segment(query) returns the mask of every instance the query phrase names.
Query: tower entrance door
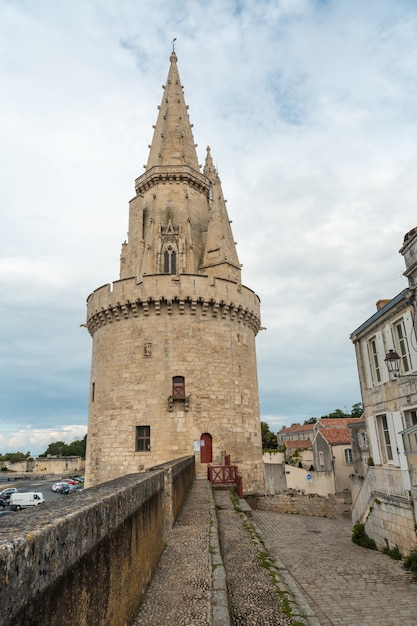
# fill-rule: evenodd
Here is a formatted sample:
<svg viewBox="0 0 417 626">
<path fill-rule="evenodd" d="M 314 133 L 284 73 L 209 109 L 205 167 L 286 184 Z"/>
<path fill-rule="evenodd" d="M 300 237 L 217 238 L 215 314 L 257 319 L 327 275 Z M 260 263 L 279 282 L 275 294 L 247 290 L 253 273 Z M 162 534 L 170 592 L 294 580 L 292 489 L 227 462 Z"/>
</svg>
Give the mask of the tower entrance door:
<svg viewBox="0 0 417 626">
<path fill-rule="evenodd" d="M 205 433 L 201 435 L 200 441 L 201 439 L 200 450 L 200 457 L 201 463 L 212 463 L 212 437 L 209 433 Z"/>
</svg>

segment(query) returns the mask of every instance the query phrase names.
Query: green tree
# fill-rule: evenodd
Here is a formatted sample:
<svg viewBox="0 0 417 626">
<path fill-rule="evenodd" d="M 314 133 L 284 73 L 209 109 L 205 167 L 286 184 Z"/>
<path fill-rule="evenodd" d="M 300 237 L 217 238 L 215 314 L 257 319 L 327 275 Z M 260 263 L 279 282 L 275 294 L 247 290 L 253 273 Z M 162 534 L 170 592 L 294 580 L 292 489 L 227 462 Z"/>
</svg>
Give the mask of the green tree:
<svg viewBox="0 0 417 626">
<path fill-rule="evenodd" d="M 270 430 L 269 425 L 265 422 L 261 422 L 262 447 L 263 450 L 268 449 L 278 449 L 277 439 L 276 435 Z"/>
<path fill-rule="evenodd" d="M 76 440 L 69 444 L 65 447 L 64 456 L 79 456 L 85 459 L 86 449 L 86 441 L 87 435 L 81 440 Z"/>
<path fill-rule="evenodd" d="M 353 417 L 358 418 L 363 415 L 363 408 L 362 403 L 358 402 L 353 405 L 350 413 L 345 412 L 338 408 L 333 411 L 327 415 L 321 416 L 320 420 L 321 419 L 325 419 L 330 418 L 334 419 L 341 418 L 349 418 Z M 304 421 L 304 424 L 312 424 L 316 423 L 318 418 L 312 417 Z"/>
<path fill-rule="evenodd" d="M 11 453 L 5 453 L 4 455 L 0 455 L 0 459 L 1 461 L 12 462 L 17 462 L 26 461 L 29 457 L 30 459 L 30 452 L 24 453 L 17 451 L 19 452 Z"/>
<path fill-rule="evenodd" d="M 310 418 L 309 419 L 304 421 L 304 425 L 314 424 L 316 423 L 318 418 L 312 417 Z"/>
<path fill-rule="evenodd" d="M 66 448 L 67 447 L 64 441 L 58 441 L 57 442 L 53 442 L 48 445 L 48 447 L 44 453 L 38 456 L 45 457 L 49 455 L 52 456 L 63 456 Z"/>
<path fill-rule="evenodd" d="M 352 407 L 351 416 L 354 417 L 361 417 L 363 414 L 363 407 L 362 403 L 358 402 L 360 403 L 355 403 Z"/>
<path fill-rule="evenodd" d="M 328 419 L 326 418 L 333 419 L 351 417 L 350 414 L 349 414 L 345 412 L 340 409 L 335 409 L 335 410 L 327 415 L 321 416 L 321 419 Z"/>
</svg>

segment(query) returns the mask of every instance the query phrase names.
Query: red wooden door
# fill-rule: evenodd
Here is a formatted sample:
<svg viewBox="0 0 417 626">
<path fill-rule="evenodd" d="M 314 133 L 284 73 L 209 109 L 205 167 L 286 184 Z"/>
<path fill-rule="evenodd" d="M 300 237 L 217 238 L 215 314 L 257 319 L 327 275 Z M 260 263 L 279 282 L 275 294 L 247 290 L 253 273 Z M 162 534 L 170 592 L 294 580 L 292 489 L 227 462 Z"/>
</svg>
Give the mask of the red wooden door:
<svg viewBox="0 0 417 626">
<path fill-rule="evenodd" d="M 200 457 L 201 463 L 212 463 L 212 437 L 209 433 L 205 433 L 201 435 L 200 444 Z"/>
</svg>

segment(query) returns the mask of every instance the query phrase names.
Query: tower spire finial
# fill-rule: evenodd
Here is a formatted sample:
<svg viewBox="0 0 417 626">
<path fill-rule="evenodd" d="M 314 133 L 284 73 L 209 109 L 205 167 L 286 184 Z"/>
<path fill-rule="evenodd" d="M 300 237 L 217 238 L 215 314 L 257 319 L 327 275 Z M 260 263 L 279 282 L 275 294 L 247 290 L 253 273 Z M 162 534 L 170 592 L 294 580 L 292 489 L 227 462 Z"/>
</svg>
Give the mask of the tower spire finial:
<svg viewBox="0 0 417 626">
<path fill-rule="evenodd" d="M 175 53 L 175 45 L 176 37 L 174 37 L 171 43 L 172 43 L 172 52 Z"/>
</svg>

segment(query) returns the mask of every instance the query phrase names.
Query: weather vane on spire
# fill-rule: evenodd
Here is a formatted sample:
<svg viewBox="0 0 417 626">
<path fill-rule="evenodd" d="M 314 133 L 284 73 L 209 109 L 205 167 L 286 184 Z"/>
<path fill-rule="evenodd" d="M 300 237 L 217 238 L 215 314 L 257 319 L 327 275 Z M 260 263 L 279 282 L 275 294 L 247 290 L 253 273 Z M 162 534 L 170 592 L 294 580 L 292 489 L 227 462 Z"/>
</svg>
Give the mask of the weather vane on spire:
<svg viewBox="0 0 417 626">
<path fill-rule="evenodd" d="M 172 43 L 172 52 L 175 52 L 175 44 L 176 38 L 177 37 L 173 38 Z"/>
</svg>

